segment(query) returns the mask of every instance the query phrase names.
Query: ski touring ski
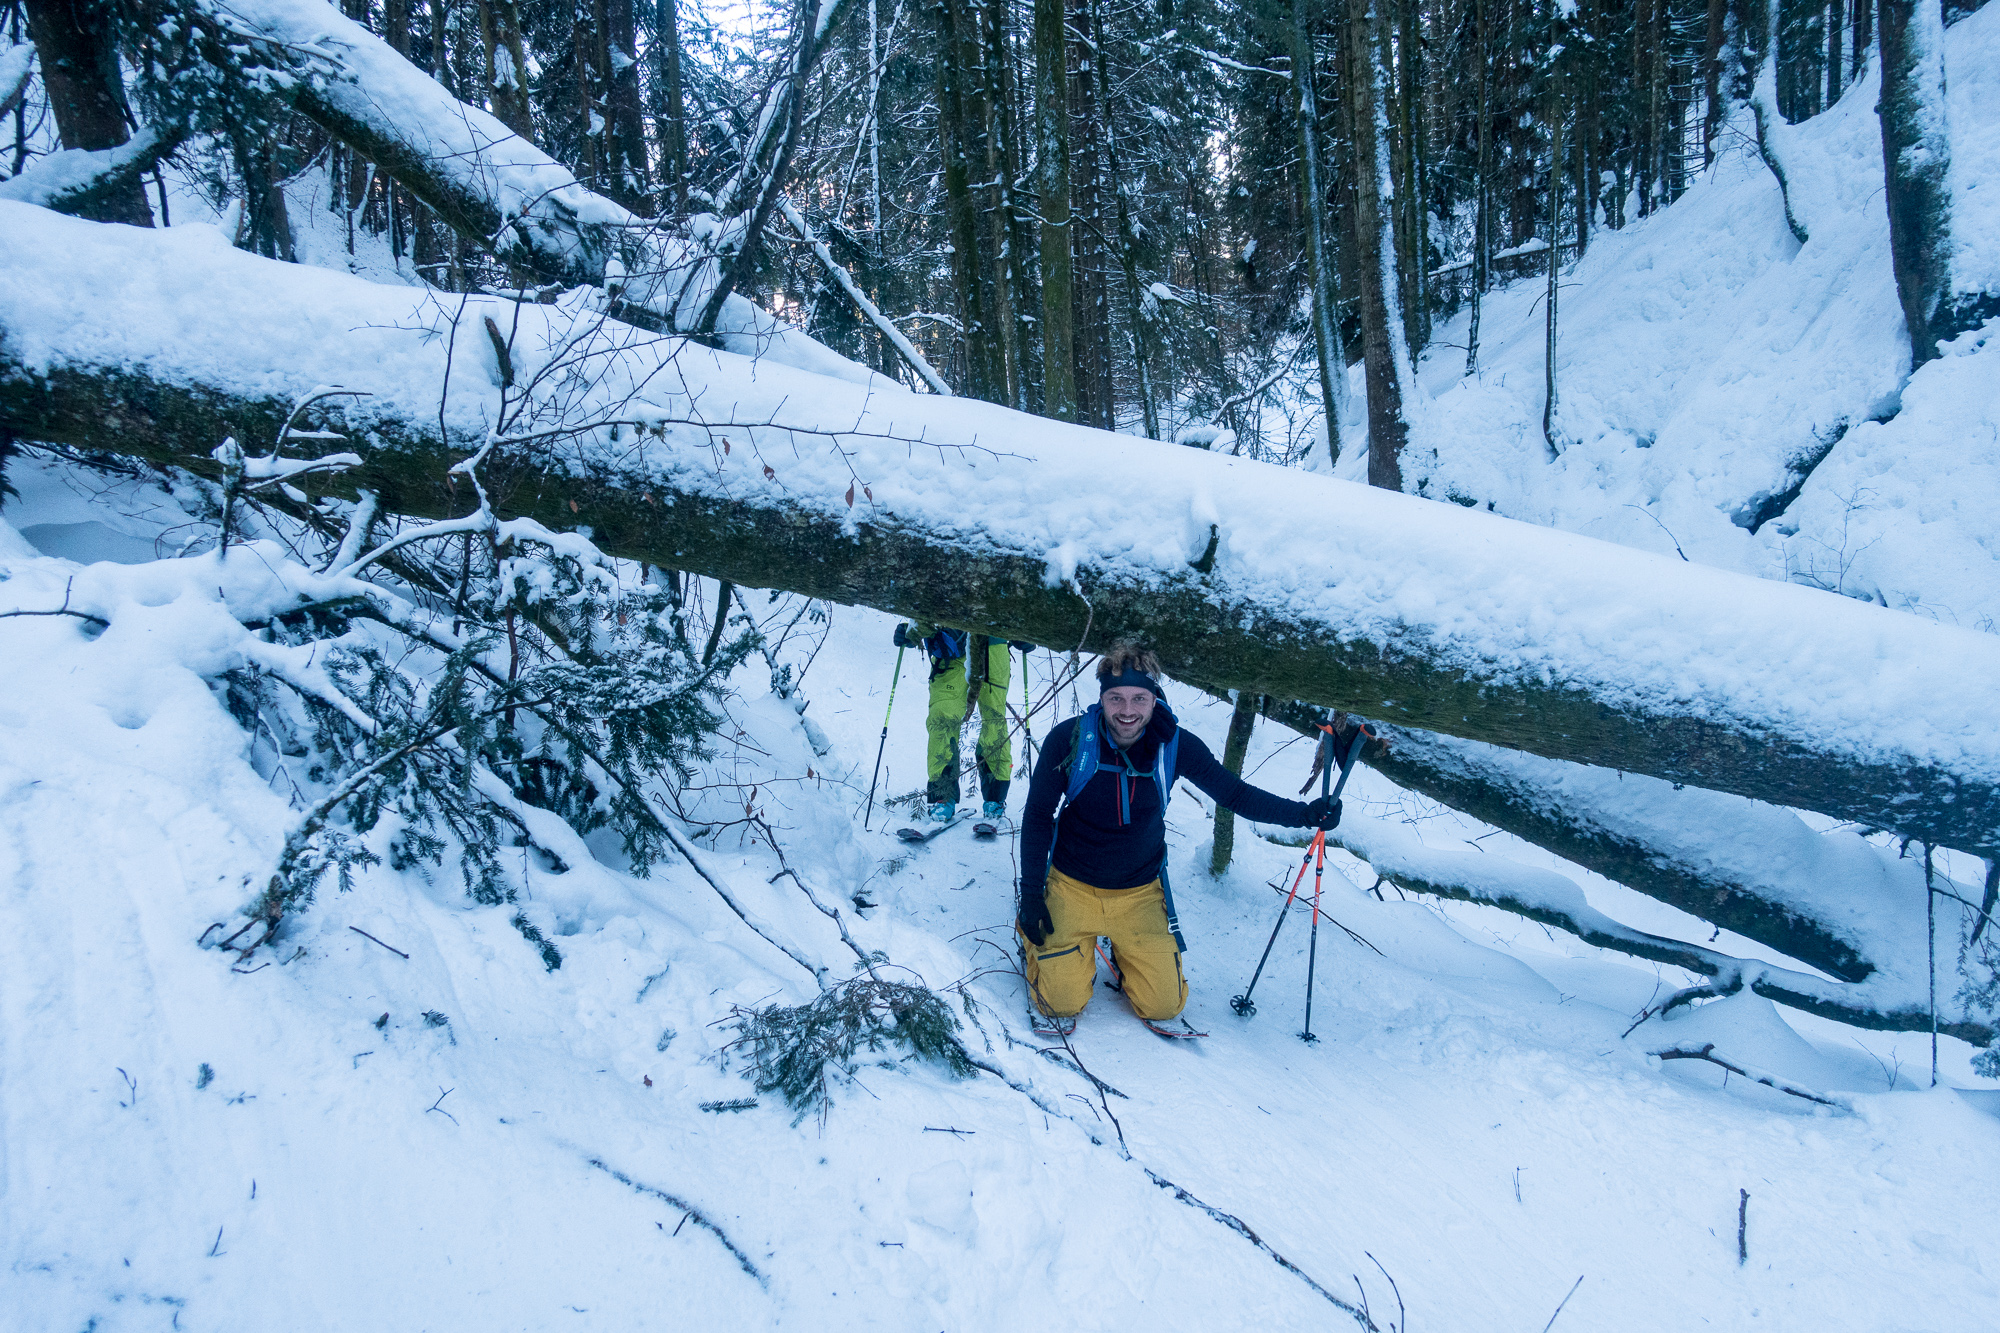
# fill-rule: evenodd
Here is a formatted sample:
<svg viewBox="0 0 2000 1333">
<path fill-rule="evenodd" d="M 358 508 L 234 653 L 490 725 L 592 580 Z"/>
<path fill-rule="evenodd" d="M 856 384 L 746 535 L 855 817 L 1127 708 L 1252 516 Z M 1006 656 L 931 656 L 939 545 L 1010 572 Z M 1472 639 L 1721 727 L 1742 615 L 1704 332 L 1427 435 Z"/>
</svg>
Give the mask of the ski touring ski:
<svg viewBox="0 0 2000 1333">
<path fill-rule="evenodd" d="M 1168 1020 L 1163 1023 L 1141 1018 L 1140 1020 L 1148 1029 L 1161 1038 L 1173 1040 L 1193 1040 L 1206 1037 L 1208 1033 L 1195 1030 L 1183 1019 Z M 1178 1028 L 1169 1025 L 1178 1023 Z"/>
<path fill-rule="evenodd" d="M 1076 1019 L 1072 1017 L 1061 1017 L 1045 1015 L 1030 1007 L 1029 1018 L 1032 1031 L 1038 1036 L 1050 1039 L 1058 1039 L 1065 1038 L 1073 1034 L 1076 1028 Z"/>
<path fill-rule="evenodd" d="M 903 827 L 896 831 L 897 838 L 906 843 L 915 844 L 926 843 L 942 833 L 965 822 L 972 816 L 968 813 L 955 816 L 950 820 L 928 828 L 916 827 Z"/>
<path fill-rule="evenodd" d="M 998 824 L 991 821 L 982 820 L 974 823 L 973 828 L 974 836 L 982 840 L 991 840 L 997 837 L 999 830 Z"/>
</svg>

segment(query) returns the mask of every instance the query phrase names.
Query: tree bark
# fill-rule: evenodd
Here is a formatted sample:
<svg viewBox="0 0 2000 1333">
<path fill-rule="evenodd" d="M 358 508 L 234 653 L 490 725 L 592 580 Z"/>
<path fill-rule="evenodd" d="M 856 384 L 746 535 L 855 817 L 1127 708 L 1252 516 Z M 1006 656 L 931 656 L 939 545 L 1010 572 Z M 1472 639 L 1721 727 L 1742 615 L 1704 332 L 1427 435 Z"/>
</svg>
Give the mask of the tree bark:
<svg viewBox="0 0 2000 1333">
<path fill-rule="evenodd" d="M 128 142 L 127 111 L 110 5 L 91 0 L 26 0 L 29 34 L 38 52 L 45 87 L 63 148 L 90 151 L 113 149 Z M 81 215 L 100 221 L 151 227 L 154 221 L 140 180 L 122 181 L 95 196 Z"/>
<path fill-rule="evenodd" d="M 1309 0 L 1291 0 L 1289 35 L 1293 111 L 1300 152 L 1309 269 L 1312 288 L 1312 317 L 1330 465 L 1338 465 L 1341 449 L 1340 425 L 1347 405 L 1347 365 L 1338 325 L 1337 268 L 1326 234 L 1328 203 L 1320 172 L 1319 113 L 1316 96 L 1314 47 L 1307 16 Z"/>
<path fill-rule="evenodd" d="M 480 0 L 478 11 L 481 34 L 485 52 L 485 81 L 491 110 L 497 118 L 525 140 L 533 144 L 535 138 L 526 85 L 525 48 L 516 0 Z"/>
<path fill-rule="evenodd" d="M 1879 106 L 1894 275 L 1910 339 L 1913 370 L 1936 357 L 1938 341 L 1955 334 L 1951 276 L 1950 141 L 1946 116 L 1942 10 L 1939 0 L 1881 0 L 1879 29 L 1882 85 Z"/>
<path fill-rule="evenodd" d="M 1034 0 L 1034 30 L 1036 146 L 1041 221 L 1039 250 L 1042 287 L 1043 415 L 1066 421 L 1078 420 L 1074 338 L 1074 300 L 1068 100 L 1068 65 L 1064 0 Z"/>
<path fill-rule="evenodd" d="M 608 60 L 607 143 L 611 150 L 609 161 L 613 197 L 630 208 L 639 209 L 650 191 L 650 172 L 646 147 L 637 51 L 634 0 L 604 0 L 604 41 Z"/>
<path fill-rule="evenodd" d="M 1476 53 L 1476 122 L 1478 138 L 1476 164 L 1474 227 L 1466 369 L 1467 376 L 1477 373 L 1483 296 L 1490 280 L 1492 171 L 1493 167 L 1492 58 L 1487 7 L 1495 0 L 1473 0 Z"/>
<path fill-rule="evenodd" d="M 1374 37 L 1376 0 L 1346 0 L 1348 21 L 1346 47 L 1349 75 L 1346 85 L 1348 117 L 1355 147 L 1354 220 L 1369 423 L 1369 484 L 1399 491 L 1404 487 L 1401 463 L 1409 432 L 1405 412 L 1405 391 L 1409 375 L 1409 354 L 1398 307 L 1395 250 L 1389 204 L 1384 196 L 1392 190 L 1382 76 Z"/>
<path fill-rule="evenodd" d="M 1100 45 L 1093 30 L 1090 0 L 1067 0 L 1068 39 L 1070 46 L 1073 210 L 1072 219 L 1076 326 L 1077 414 L 1080 424 L 1109 429 L 1115 425 L 1115 398 L 1112 369 L 1107 239 L 1111 228 L 1104 202 L 1106 168 L 1102 159 L 1103 109 L 1098 101 L 1095 68 Z"/>
<path fill-rule="evenodd" d="M 519 446 L 496 451 L 486 470 L 499 507 L 556 526 L 590 525 L 607 551 L 660 565 L 1047 644 L 1101 645 L 1126 634 L 1150 639 L 1170 672 L 1413 726 L 1804 808 L 1983 854 L 2000 847 L 2000 758 L 1966 717 L 1973 682 L 2000 678 L 2000 653 L 1980 637 L 1817 592 L 1665 562 L 1646 562 L 1646 583 L 1593 584 L 1589 571 L 1597 543 L 1439 506 L 1423 507 L 1440 540 L 1489 532 L 1519 559 L 1566 571 L 1566 596 L 1619 597 L 1660 627 L 1632 665 L 1559 636 L 1522 658 L 1519 624 L 1488 621 L 1496 586 L 1482 569 L 1442 565 L 1391 543 L 1345 556 L 1337 581 L 1275 593 L 1230 553 L 1231 535 L 1267 529 L 1273 510 L 1266 490 L 1234 501 L 1227 460 L 1180 454 L 1218 505 L 1221 558 L 1170 571 L 1079 532 L 1070 578 L 1051 581 L 1048 549 L 1037 542 L 969 541 L 962 528 L 769 488 L 702 482 L 710 450 L 648 445 L 647 450 Z M 144 456 L 213 477 L 212 441 L 273 439 L 297 392 L 354 377 L 344 350 L 307 343 L 239 349 L 267 389 L 214 378 L 237 331 L 218 314 L 196 309 L 151 341 L 110 365 L 86 333 L 72 358 L 57 345 L 24 363 L 20 333 L 0 325 L 0 426 L 27 438 Z M 424 515 L 461 512 L 448 472 L 482 437 L 441 437 L 437 403 L 402 400 L 423 377 L 408 366 L 346 413 L 369 443 L 364 465 L 329 487 L 376 489 L 386 510 Z M 1817 731 L 1721 684 L 1693 696 L 1658 683 L 1655 660 L 1678 662 L 1674 680 L 1759 681 L 1835 672 L 1859 644 L 1882 659 L 1877 668 L 1905 680 L 1937 677 L 1931 709 L 1895 717 L 1855 713 L 1835 731 Z M 966 447 L 961 409 L 917 395 L 880 401 L 864 386 L 820 378 L 794 413 L 807 426 L 835 420 L 859 467 L 880 477 L 905 464 L 910 441 Z M 1725 596 L 1781 624 L 1816 614 L 1833 644 L 1807 650 L 1795 637 L 1719 643 L 1690 602 Z M 1415 624 L 1356 618 L 1342 597 L 1353 579 L 1392 599 L 1421 595 L 1434 611 Z M 972 458 L 982 494 L 1001 488 L 1028 504 L 1041 463 L 1000 453 Z M 302 325 L 327 298 L 324 273 L 296 283 L 288 266 L 269 266 L 267 308 L 298 308 Z M 353 282 L 342 327 L 392 327 L 406 296 Z M 92 327 L 86 279 L 48 273 L 42 305 L 75 287 L 76 315 L 35 328 Z M 700 357 L 672 339 L 631 345 L 629 373 L 650 380 L 646 358 Z M 1185 523 L 1185 497 L 1152 497 L 1140 487 L 1128 499 L 1163 522 Z M 1468 654 L 1451 625 L 1477 626 L 1489 650 Z M 1022 416 L 1020 438 L 1076 429 Z M 975 442 L 1005 449 L 1000 417 Z M 1301 477 L 1287 487 L 1330 488 L 1337 483 Z M 1946 753 L 1923 738 L 1964 737 Z M 1300 496 L 1305 513 L 1333 497 Z M 1608 560 L 1637 558 L 1605 546 Z"/>
<path fill-rule="evenodd" d="M 675 216 L 684 216 L 688 210 L 687 189 L 689 165 L 689 151 L 677 16 L 677 0 L 657 0 L 655 33 L 653 50 L 658 62 L 660 106 L 657 116 L 658 131 L 662 141 L 662 170 L 665 176 L 667 205 Z"/>
<path fill-rule="evenodd" d="M 1225 742 L 1222 764 L 1232 774 L 1241 775 L 1262 697 L 1253 693 L 1241 691 L 1236 700 Z M 1235 814 L 1226 807 L 1218 804 L 1214 812 L 1210 876 L 1219 877 L 1227 872 L 1233 854 Z"/>
<path fill-rule="evenodd" d="M 953 272 L 963 333 L 965 371 L 962 380 L 967 396 L 997 403 L 1007 402 L 1007 367 L 1000 332 L 976 181 L 985 162 L 985 110 L 979 76 L 983 52 L 978 13 L 972 0 L 938 0 L 933 9 L 939 43 L 937 63 L 939 134 L 944 156 L 944 180 Z"/>
</svg>

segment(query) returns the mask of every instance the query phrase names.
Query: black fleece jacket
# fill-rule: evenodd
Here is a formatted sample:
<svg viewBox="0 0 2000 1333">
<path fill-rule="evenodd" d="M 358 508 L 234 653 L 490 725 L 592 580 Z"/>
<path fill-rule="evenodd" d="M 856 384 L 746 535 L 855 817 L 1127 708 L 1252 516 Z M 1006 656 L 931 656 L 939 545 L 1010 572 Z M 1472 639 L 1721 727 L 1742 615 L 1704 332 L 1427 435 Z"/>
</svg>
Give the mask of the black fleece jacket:
<svg viewBox="0 0 2000 1333">
<path fill-rule="evenodd" d="M 1141 887 L 1159 876 L 1165 859 L 1164 809 L 1157 782 L 1151 777 L 1132 779 L 1100 770 L 1057 819 L 1057 810 L 1067 789 L 1069 763 L 1079 718 L 1058 723 L 1045 738 L 1029 787 L 1022 824 L 1023 897 L 1043 894 L 1049 866 L 1096 888 L 1120 890 Z M 1306 804 L 1263 791 L 1229 772 L 1197 736 L 1181 731 L 1175 780 L 1186 779 L 1220 804 L 1255 822 L 1303 827 L 1308 821 Z M 1157 704 L 1147 729 L 1126 753 L 1133 770 L 1150 774 L 1162 744 L 1180 729 L 1175 716 L 1164 701 Z M 1119 764 L 1119 755 L 1106 724 L 1100 722 L 1099 741 L 1102 762 Z M 1120 787 L 1124 787 L 1130 821 L 1121 819 Z"/>
</svg>

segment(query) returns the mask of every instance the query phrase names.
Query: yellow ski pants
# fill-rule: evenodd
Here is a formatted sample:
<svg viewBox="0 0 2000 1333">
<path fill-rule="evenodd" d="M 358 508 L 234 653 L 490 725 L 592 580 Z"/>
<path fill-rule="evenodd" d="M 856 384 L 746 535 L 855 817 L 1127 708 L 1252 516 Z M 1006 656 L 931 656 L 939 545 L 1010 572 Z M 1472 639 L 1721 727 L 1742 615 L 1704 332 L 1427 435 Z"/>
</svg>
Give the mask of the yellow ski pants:
<svg viewBox="0 0 2000 1333">
<path fill-rule="evenodd" d="M 1006 714 L 1007 692 L 1011 677 L 1009 641 L 980 635 L 971 637 L 972 667 L 977 680 L 977 699 L 981 720 L 976 750 L 984 799 L 995 799 L 995 784 L 1005 784 L 1011 779 L 1011 757 Z M 927 768 L 928 799 L 934 802 L 954 802 L 958 799 L 960 731 L 969 707 L 967 657 L 959 657 L 934 668 L 929 685 Z M 1000 786 L 998 799 L 1004 799 L 1005 787 Z"/>
<path fill-rule="evenodd" d="M 1022 939 L 1030 995 L 1043 1013 L 1067 1017 L 1081 1012 L 1090 1001 L 1096 974 L 1095 944 L 1099 936 L 1109 939 L 1126 998 L 1137 1016 L 1157 1022 L 1179 1016 L 1189 995 L 1178 948 L 1169 927 L 1160 880 L 1129 890 L 1101 890 L 1051 868 L 1046 881 L 1046 896 L 1054 930 L 1040 947 Z"/>
</svg>

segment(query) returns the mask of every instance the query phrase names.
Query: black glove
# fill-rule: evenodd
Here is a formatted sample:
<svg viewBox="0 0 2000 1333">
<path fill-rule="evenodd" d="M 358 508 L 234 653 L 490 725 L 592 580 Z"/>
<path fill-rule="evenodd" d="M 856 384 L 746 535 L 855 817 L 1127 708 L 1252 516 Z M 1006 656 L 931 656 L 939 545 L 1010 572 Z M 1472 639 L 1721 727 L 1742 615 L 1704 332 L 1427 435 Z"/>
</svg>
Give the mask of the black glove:
<svg viewBox="0 0 2000 1333">
<path fill-rule="evenodd" d="M 1330 831 L 1336 828 L 1340 822 L 1343 802 L 1323 796 L 1315 799 L 1306 806 L 1306 826 L 1313 827 L 1322 831 Z"/>
<path fill-rule="evenodd" d="M 1017 640 L 1010 640 L 1010 647 L 1016 651 L 1024 654 L 1033 650 L 1035 646 L 1031 641 Z"/>
<path fill-rule="evenodd" d="M 1048 908 L 1045 893 L 1023 894 L 1018 921 L 1018 926 L 1022 934 L 1037 948 L 1045 943 L 1053 932 L 1053 922 Z"/>
<path fill-rule="evenodd" d="M 899 648 L 914 646 L 907 636 L 910 626 L 906 621 L 896 626 L 893 635 L 893 644 Z"/>
</svg>

